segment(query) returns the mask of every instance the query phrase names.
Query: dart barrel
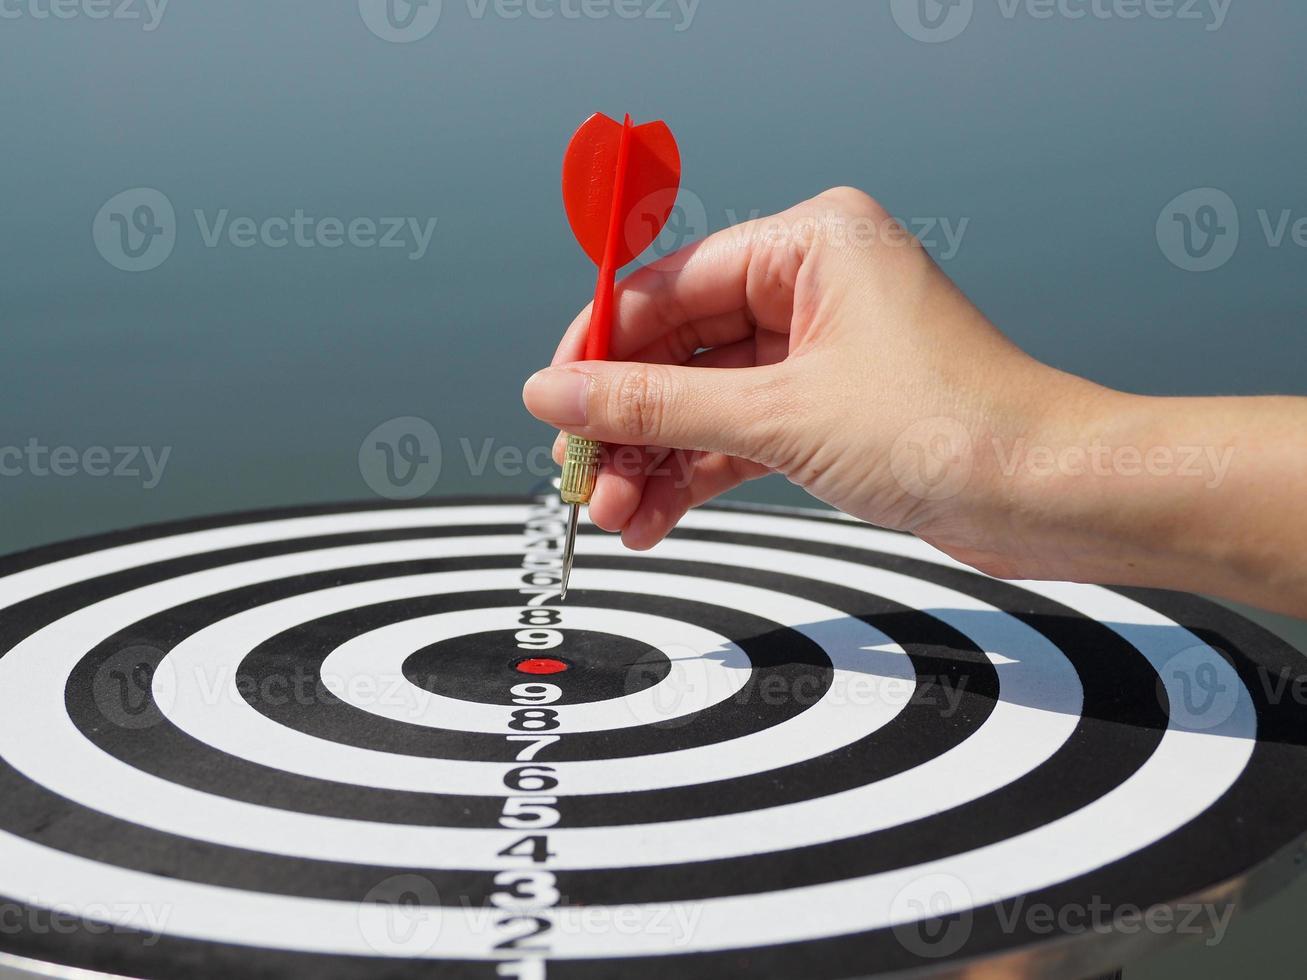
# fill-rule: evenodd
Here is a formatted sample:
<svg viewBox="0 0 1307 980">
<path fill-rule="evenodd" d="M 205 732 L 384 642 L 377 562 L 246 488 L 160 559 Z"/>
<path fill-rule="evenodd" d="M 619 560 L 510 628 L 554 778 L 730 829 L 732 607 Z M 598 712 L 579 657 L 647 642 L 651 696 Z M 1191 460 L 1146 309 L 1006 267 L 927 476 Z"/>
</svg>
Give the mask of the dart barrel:
<svg viewBox="0 0 1307 980">
<path fill-rule="evenodd" d="M 599 468 L 601 443 L 573 435 L 568 435 L 559 494 L 563 502 L 569 504 L 588 504 L 594 489 Z"/>
</svg>

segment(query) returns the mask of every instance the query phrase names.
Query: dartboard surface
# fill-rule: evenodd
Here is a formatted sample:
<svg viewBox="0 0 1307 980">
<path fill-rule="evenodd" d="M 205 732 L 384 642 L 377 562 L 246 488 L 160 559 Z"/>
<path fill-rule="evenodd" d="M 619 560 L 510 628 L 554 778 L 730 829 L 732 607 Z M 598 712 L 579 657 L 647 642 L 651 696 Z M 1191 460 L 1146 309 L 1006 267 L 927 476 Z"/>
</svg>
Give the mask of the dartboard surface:
<svg viewBox="0 0 1307 980">
<path fill-rule="evenodd" d="M 133 976 L 846 977 L 919 970 L 947 972 L 975 960 L 1031 955 L 1031 963 L 1110 966 L 1113 937 L 1147 933 L 1128 913 L 1228 896 L 1290 863 L 1307 824 L 1298 796 L 1307 779 L 1301 655 L 1245 620 L 1194 597 L 1070 584 L 1000 582 L 965 569 L 916 540 L 818 512 L 701 509 L 652 553 L 627 553 L 615 538 L 585 529 L 567 603 L 557 595 L 564 514 L 555 498 L 494 499 L 266 512 L 154 527 L 22 553 L 0 564 L 0 944 L 3 955 Z M 1080 910 L 1050 931 L 1029 909 Z"/>
</svg>

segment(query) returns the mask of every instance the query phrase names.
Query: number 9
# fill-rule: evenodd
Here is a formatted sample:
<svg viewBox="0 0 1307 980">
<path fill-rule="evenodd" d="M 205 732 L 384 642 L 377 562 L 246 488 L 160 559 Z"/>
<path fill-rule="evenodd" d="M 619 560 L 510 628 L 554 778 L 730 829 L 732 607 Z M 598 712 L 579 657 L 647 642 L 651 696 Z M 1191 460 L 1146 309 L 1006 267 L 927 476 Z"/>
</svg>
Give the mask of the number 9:
<svg viewBox="0 0 1307 980">
<path fill-rule="evenodd" d="M 562 695 L 561 689 L 556 685 L 544 683 L 523 683 L 511 687 L 514 703 L 523 704 L 549 704 L 559 700 Z"/>
<path fill-rule="evenodd" d="M 528 629 L 517 631 L 514 636 L 519 648 L 534 650 L 547 650 L 561 645 L 563 641 L 563 634 L 557 630 L 547 629 Z"/>
</svg>

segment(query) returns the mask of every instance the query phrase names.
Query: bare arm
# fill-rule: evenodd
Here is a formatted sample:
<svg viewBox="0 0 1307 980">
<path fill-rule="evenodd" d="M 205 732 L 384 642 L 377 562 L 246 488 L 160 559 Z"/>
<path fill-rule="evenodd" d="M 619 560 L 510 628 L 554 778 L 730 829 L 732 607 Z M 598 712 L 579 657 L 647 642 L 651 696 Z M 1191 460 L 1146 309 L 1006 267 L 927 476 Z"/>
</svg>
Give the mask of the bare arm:
<svg viewBox="0 0 1307 980">
<path fill-rule="evenodd" d="M 1015 482 L 1014 539 L 1019 545 L 959 553 L 961 560 L 996 564 L 1002 573 L 1019 577 L 1153 586 L 1211 593 L 1292 615 L 1307 616 L 1307 398 L 1148 398 L 1099 389 L 1094 396 L 1060 414 L 1048 440 L 1058 454 L 1052 461 L 1043 453 L 1017 462 L 1010 452 L 987 478 Z"/>
<path fill-rule="evenodd" d="M 651 548 L 691 508 L 751 478 L 778 471 L 831 505 L 868 521 L 914 533 L 958 559 L 997 576 L 1141 585 L 1203 591 L 1307 617 L 1307 398 L 1162 399 L 1118 393 L 1036 362 L 1001 335 L 877 203 L 860 192 L 840 187 L 774 217 L 729 229 L 632 275 L 619 286 L 612 355 L 624 362 L 578 363 L 589 311 L 581 311 L 563 338 L 554 364 L 528 381 L 523 397 L 532 413 L 562 429 L 622 447 L 609 454 L 591 505 L 591 518 L 635 548 Z"/>
</svg>

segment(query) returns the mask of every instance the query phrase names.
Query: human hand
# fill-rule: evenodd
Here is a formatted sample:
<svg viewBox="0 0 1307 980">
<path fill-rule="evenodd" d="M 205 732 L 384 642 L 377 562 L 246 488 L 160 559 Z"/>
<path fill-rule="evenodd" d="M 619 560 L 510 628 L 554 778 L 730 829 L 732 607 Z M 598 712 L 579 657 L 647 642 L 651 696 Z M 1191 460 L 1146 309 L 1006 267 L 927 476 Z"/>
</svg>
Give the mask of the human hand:
<svg viewBox="0 0 1307 980">
<path fill-rule="evenodd" d="M 531 413 L 566 430 L 610 445 L 590 506 L 590 517 L 600 528 L 621 532 L 627 546 L 644 549 L 661 540 L 687 510 L 751 478 L 778 471 L 823 501 L 867 521 L 932 537 L 945 547 L 974 550 L 995 507 L 977 473 L 958 489 L 955 474 L 972 467 L 967 446 L 1045 402 L 1082 383 L 1036 363 L 1003 338 L 937 268 L 925 251 L 873 200 L 857 190 L 837 188 L 779 215 L 724 231 L 633 274 L 618 286 L 612 352 L 625 362 L 579 362 L 590 310 L 582 310 L 566 332 L 550 368 L 529 379 L 523 397 Z"/>
<path fill-rule="evenodd" d="M 1307 602 L 1307 578 L 1297 557 L 1307 545 L 1307 530 L 1289 488 L 1307 481 L 1307 402 L 1301 399 L 1152 399 L 1115 392 L 1040 364 L 1002 336 L 880 205 L 859 191 L 838 187 L 781 214 L 728 229 L 634 273 L 617 287 L 612 354 L 622 362 L 579 362 L 590 313 L 584 309 L 569 327 L 550 367 L 528 379 L 523 400 L 536 417 L 609 447 L 589 509 L 592 521 L 640 550 L 661 541 L 687 510 L 755 477 L 778 472 L 829 504 L 866 521 L 916 534 L 960 561 L 1001 577 L 1048 578 L 1199 589 L 1293 611 Z M 1178 462 L 1190 448 L 1202 450 L 1211 470 L 1186 477 Z M 1170 469 L 1143 470 L 1143 459 L 1169 461 Z"/>
</svg>

